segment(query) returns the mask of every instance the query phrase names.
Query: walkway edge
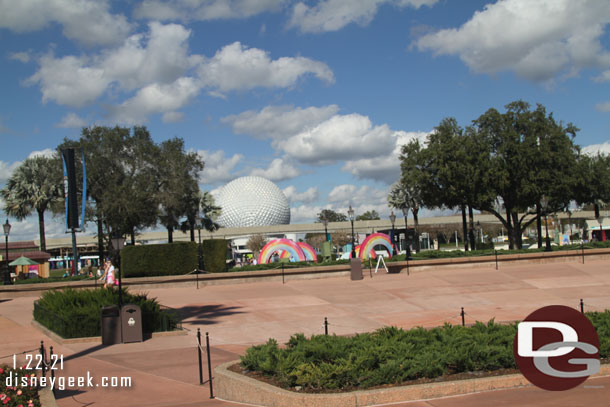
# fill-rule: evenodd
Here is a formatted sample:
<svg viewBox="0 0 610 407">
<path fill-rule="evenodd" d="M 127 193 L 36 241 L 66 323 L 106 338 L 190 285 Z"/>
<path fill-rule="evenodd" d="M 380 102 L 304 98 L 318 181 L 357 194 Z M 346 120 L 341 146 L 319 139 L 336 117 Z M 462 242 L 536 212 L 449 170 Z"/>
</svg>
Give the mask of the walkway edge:
<svg viewBox="0 0 610 407">
<path fill-rule="evenodd" d="M 272 407 L 349 407 L 372 406 L 382 404 L 421 400 L 514 388 L 532 385 L 520 374 L 514 374 L 481 378 L 422 384 L 370 390 L 362 390 L 345 393 L 317 394 L 299 393 L 285 390 L 229 370 L 228 367 L 240 362 L 236 360 L 222 364 L 215 368 L 215 393 L 222 400 Z M 610 375 L 610 365 L 605 364 L 601 366 L 600 372 L 592 377 L 606 376 Z"/>
</svg>

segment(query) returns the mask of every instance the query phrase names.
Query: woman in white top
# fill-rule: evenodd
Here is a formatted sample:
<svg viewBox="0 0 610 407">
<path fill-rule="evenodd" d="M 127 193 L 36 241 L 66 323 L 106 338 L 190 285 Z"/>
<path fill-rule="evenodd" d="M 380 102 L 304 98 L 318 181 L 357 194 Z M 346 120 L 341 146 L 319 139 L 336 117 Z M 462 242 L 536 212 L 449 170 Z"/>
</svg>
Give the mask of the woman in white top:
<svg viewBox="0 0 610 407">
<path fill-rule="evenodd" d="M 115 278 L 114 273 L 115 269 L 110 260 L 106 260 L 104 264 L 104 272 L 101 278 L 100 277 L 100 281 L 104 281 L 104 288 L 111 287 L 115 284 Z"/>
</svg>

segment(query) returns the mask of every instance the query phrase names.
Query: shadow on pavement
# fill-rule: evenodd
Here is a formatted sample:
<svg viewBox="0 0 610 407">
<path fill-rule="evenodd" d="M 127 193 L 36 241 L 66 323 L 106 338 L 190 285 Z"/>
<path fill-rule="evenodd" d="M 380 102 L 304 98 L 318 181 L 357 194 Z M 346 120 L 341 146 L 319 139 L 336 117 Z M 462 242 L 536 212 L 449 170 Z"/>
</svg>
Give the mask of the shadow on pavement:
<svg viewBox="0 0 610 407">
<path fill-rule="evenodd" d="M 85 349 L 81 351 L 68 356 L 64 357 L 65 362 L 66 361 L 79 358 L 80 357 L 85 356 L 99 350 L 106 348 L 108 345 L 99 344 L 90 348 Z"/>
<path fill-rule="evenodd" d="M 183 321 L 188 319 L 188 323 L 202 325 L 215 324 L 214 319 L 224 316 L 244 313 L 238 310 L 242 307 L 232 306 L 228 307 L 218 304 L 213 305 L 197 306 L 187 306 L 175 309 L 182 315 Z"/>
</svg>

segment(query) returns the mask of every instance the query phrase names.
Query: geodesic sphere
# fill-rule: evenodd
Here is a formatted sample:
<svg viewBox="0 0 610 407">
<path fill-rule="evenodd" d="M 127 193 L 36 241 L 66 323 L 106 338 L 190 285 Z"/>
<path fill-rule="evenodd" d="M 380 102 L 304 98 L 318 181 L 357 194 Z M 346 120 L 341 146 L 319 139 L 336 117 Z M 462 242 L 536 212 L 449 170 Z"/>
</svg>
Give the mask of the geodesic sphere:
<svg viewBox="0 0 610 407">
<path fill-rule="evenodd" d="M 256 176 L 247 176 L 238 178 L 225 185 L 219 192 L 215 199 L 217 206 L 221 207 L 222 211 L 216 222 L 223 227 L 242 227 L 265 226 L 290 223 L 290 206 L 287 198 L 276 184 L 264 178 Z"/>
</svg>

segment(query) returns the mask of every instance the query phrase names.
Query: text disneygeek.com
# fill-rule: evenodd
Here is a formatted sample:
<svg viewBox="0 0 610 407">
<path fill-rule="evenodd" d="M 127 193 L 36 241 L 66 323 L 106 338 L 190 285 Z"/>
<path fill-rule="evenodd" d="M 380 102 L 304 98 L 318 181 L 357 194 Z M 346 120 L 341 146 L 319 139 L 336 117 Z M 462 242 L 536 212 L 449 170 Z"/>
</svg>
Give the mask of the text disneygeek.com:
<svg viewBox="0 0 610 407">
<path fill-rule="evenodd" d="M 131 377 L 119 377 L 115 376 L 109 377 L 103 376 L 97 379 L 87 370 L 86 376 L 63 376 L 49 377 L 32 375 L 26 374 L 22 375 L 12 372 L 6 376 L 4 385 L 7 387 L 49 387 L 60 390 L 79 388 L 93 388 L 97 387 L 108 388 L 128 388 L 132 386 L 132 381 Z"/>
</svg>

